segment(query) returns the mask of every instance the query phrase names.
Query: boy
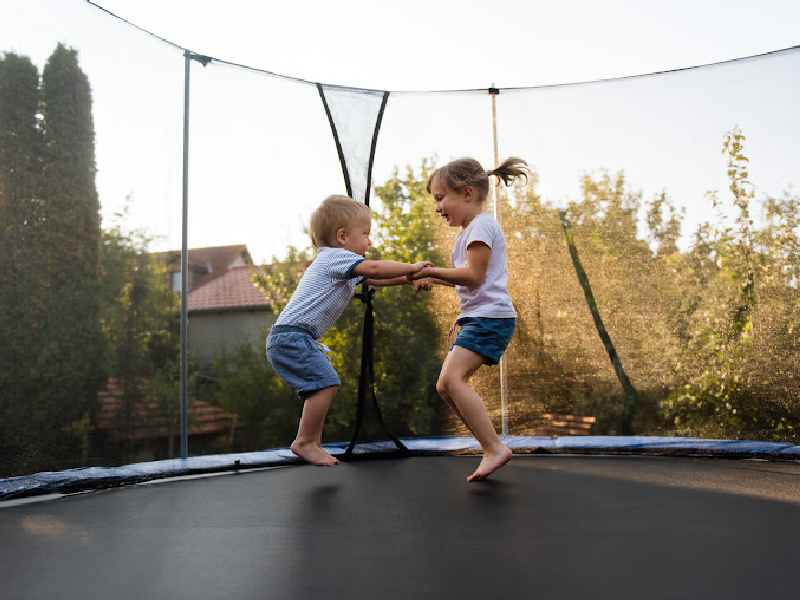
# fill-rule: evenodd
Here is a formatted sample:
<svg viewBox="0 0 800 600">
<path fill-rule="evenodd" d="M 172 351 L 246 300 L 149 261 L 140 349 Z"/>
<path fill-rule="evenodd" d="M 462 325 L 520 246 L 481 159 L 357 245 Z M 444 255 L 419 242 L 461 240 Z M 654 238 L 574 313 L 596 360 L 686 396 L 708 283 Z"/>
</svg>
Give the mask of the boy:
<svg viewBox="0 0 800 600">
<path fill-rule="evenodd" d="M 356 286 L 361 283 L 377 286 L 409 284 L 407 276 L 433 264 L 427 261 L 409 264 L 385 260 L 372 261 L 363 258 L 370 245 L 371 215 L 369 207 L 346 196 L 334 195 L 325 199 L 311 216 L 310 235 L 317 252 L 317 256 L 302 277 L 294 293 L 269 333 L 266 344 L 267 358 L 282 380 L 305 402 L 296 438 L 291 445 L 292 452 L 303 460 L 318 466 L 333 466 L 339 462 L 321 447 L 321 438 L 325 417 L 341 382 L 322 346 L 317 342 L 337 321 L 352 298 Z"/>
</svg>

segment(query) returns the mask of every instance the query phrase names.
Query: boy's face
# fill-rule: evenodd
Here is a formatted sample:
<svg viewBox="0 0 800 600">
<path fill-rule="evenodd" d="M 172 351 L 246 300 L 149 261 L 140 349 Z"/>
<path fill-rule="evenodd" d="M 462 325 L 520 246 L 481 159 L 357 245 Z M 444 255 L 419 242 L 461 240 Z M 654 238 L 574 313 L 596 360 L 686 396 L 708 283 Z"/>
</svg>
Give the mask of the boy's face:
<svg viewBox="0 0 800 600">
<path fill-rule="evenodd" d="M 360 255 L 364 256 L 371 244 L 369 236 L 371 229 L 371 215 L 365 213 L 350 227 L 344 230 L 340 230 L 343 234 L 344 241 L 343 248 Z"/>
</svg>

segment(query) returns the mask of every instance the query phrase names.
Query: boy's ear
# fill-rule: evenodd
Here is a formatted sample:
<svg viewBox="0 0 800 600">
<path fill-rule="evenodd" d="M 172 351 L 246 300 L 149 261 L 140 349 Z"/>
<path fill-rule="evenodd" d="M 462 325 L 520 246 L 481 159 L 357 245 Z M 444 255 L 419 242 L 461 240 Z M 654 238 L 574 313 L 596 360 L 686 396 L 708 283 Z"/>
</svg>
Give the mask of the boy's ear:
<svg viewBox="0 0 800 600">
<path fill-rule="evenodd" d="M 337 243 L 341 245 L 345 245 L 347 240 L 347 232 L 346 228 L 339 228 L 336 232 L 336 239 Z"/>
</svg>

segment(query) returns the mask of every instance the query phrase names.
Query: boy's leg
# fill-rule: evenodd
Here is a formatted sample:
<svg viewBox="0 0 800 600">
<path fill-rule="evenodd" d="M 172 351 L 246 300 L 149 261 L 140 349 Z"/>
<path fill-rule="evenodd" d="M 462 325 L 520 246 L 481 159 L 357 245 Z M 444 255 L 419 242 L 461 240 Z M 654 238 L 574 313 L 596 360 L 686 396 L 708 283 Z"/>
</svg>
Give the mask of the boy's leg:
<svg viewBox="0 0 800 600">
<path fill-rule="evenodd" d="M 321 437 L 326 415 L 331 404 L 338 391 L 338 386 L 331 386 L 317 391 L 309 396 L 305 400 L 296 438 L 291 447 L 292 452 L 307 462 L 319 466 L 332 466 L 338 464 L 338 460 L 326 452 L 321 446 Z"/>
<path fill-rule="evenodd" d="M 460 346 L 454 346 L 444 362 L 437 385 L 437 390 L 448 403 L 455 407 L 455 411 L 471 431 L 483 448 L 484 456 L 477 470 L 467 480 L 474 481 L 484 479 L 511 459 L 512 453 L 499 438 L 482 399 L 468 384 L 469 379 L 484 362 L 484 357 Z"/>
</svg>

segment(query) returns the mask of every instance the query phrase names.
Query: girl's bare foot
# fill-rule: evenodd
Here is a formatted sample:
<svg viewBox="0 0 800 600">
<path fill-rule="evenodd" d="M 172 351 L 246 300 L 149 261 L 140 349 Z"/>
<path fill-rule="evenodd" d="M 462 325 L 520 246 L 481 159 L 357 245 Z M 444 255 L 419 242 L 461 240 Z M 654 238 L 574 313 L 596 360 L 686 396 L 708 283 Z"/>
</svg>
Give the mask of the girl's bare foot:
<svg viewBox="0 0 800 600">
<path fill-rule="evenodd" d="M 318 443 L 317 446 L 321 449 L 323 453 L 330 457 L 334 462 L 334 464 L 338 464 L 339 460 L 329 453 Z"/>
<path fill-rule="evenodd" d="M 303 460 L 317 466 L 335 466 L 339 461 L 324 450 L 314 442 L 308 443 L 299 443 L 295 440 L 291 445 L 291 451 L 297 456 Z"/>
<path fill-rule="evenodd" d="M 472 475 L 468 477 L 467 481 L 471 482 L 485 479 L 496 470 L 507 463 L 512 457 L 512 451 L 503 444 L 498 450 L 484 453 L 482 460 L 478 468 Z"/>
</svg>

